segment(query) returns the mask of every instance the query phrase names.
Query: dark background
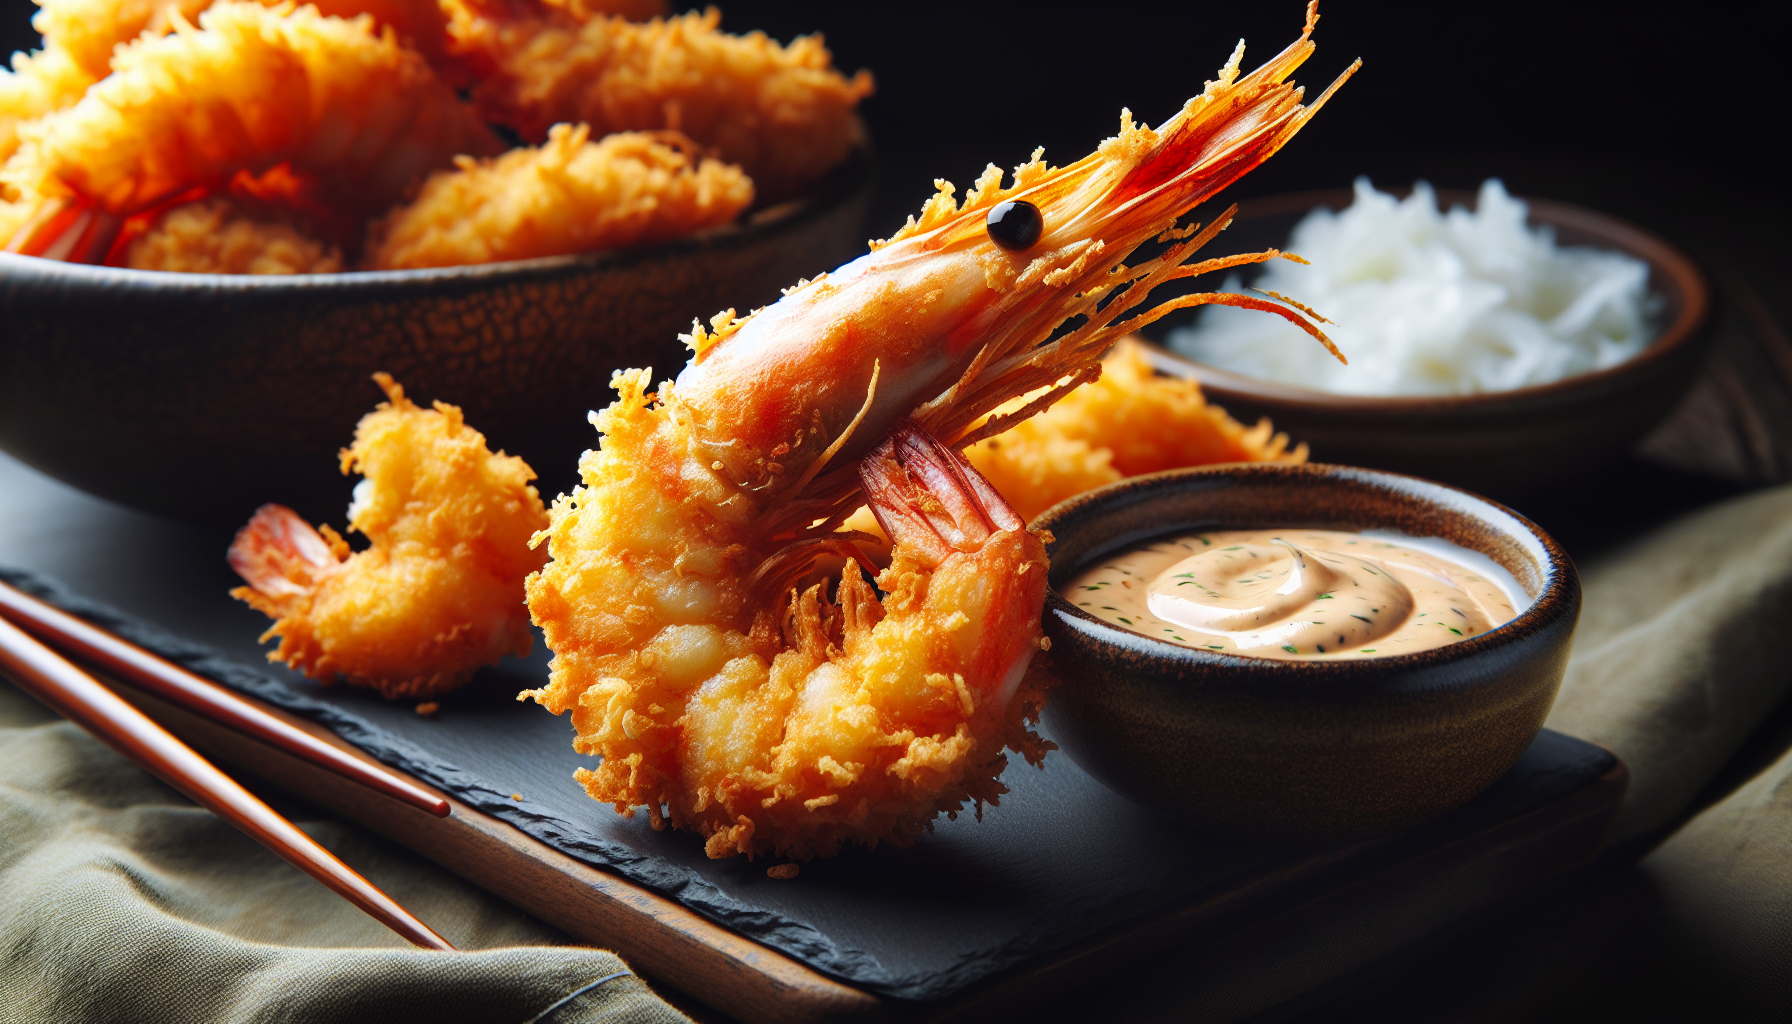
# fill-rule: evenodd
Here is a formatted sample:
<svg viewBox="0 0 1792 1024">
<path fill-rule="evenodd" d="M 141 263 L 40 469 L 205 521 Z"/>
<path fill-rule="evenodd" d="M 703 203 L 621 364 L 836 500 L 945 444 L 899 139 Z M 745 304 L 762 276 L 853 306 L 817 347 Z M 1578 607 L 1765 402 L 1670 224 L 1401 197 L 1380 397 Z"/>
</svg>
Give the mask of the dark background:
<svg viewBox="0 0 1792 1024">
<path fill-rule="evenodd" d="M 1576 202 L 1637 221 L 1680 243 L 1703 261 L 1738 267 L 1786 320 L 1787 234 L 1784 54 L 1789 5 L 1762 3 L 1374 3 L 1335 0 L 1323 5 L 1316 56 L 1296 76 L 1314 94 L 1358 56 L 1366 66 L 1282 153 L 1234 187 L 1232 198 L 1347 185 L 1360 173 L 1389 188 L 1424 178 L 1441 187 L 1472 188 L 1496 174 L 1516 193 Z M 1151 124 L 1161 123 L 1223 65 L 1237 39 L 1247 38 L 1247 71 L 1297 37 L 1304 16 L 1302 0 L 1244 3 L 779 3 L 731 1 L 722 5 L 724 29 L 762 29 L 779 40 L 822 31 L 842 70 L 871 69 L 879 90 L 862 108 L 877 149 L 880 177 L 869 234 L 887 236 L 930 195 L 936 176 L 967 186 L 988 161 L 1012 168 L 1038 146 L 1057 164 L 1075 160 L 1114 131 L 1123 105 Z M 35 46 L 30 0 L 0 0 L 0 53 Z"/>
<path fill-rule="evenodd" d="M 1365 68 L 1283 153 L 1235 187 L 1238 197 L 1346 185 L 1360 173 L 1387 187 L 1425 177 L 1440 186 L 1473 187 L 1490 174 L 1502 176 L 1513 191 L 1580 202 L 1646 222 L 1720 218 L 1764 229 L 1785 227 L 1785 45 L 1788 5 L 1763 3 L 1373 3 L 1332 0 L 1322 6 L 1318 53 L 1296 77 L 1315 93 L 1358 56 Z M 869 68 L 879 86 L 863 110 L 878 148 L 882 177 L 871 230 L 887 235 L 930 194 L 935 176 L 966 186 L 989 160 L 1010 168 L 1040 144 L 1055 163 L 1073 161 L 1114 130 L 1122 106 L 1154 125 L 1167 117 L 1225 61 L 1238 37 L 1248 39 L 1247 71 L 1298 37 L 1302 0 L 1243 3 L 777 3 L 732 1 L 722 4 L 724 28 L 741 33 L 758 27 L 782 41 L 806 32 L 822 31 L 842 70 Z M 36 46 L 29 0 L 0 0 L 0 53 Z"/>
<path fill-rule="evenodd" d="M 1323 5 L 1317 53 L 1295 78 L 1316 94 L 1357 56 L 1365 67 L 1282 153 L 1232 188 L 1229 199 L 1346 185 L 1363 173 L 1386 189 L 1424 178 L 1440 187 L 1471 188 L 1498 175 L 1514 193 L 1575 202 L 1639 222 L 1686 248 L 1715 274 L 1740 273 L 1788 323 L 1787 180 L 1784 44 L 1792 5 L 1764 3 L 1376 3 L 1333 0 Z M 1243 3 L 931 3 L 747 2 L 722 3 L 724 28 L 737 32 L 761 29 L 783 42 L 806 32 L 823 32 L 841 69 L 871 69 L 879 90 L 862 108 L 877 150 L 879 179 L 868 236 L 887 236 L 932 193 L 936 176 L 967 187 L 988 161 L 1011 169 L 1039 145 L 1059 165 L 1077 159 L 1114 131 L 1123 105 L 1151 124 L 1161 123 L 1216 72 L 1240 37 L 1247 39 L 1247 71 L 1299 36 L 1302 0 Z M 0 54 L 37 45 L 30 0 L 0 0 Z"/>
<path fill-rule="evenodd" d="M 1474 188 L 1487 176 L 1501 176 L 1512 192 L 1575 202 L 1633 220 L 1670 237 L 1705 262 L 1740 267 L 1786 318 L 1787 165 L 1784 49 L 1790 4 L 1366 3 L 1322 3 L 1317 53 L 1296 76 L 1314 96 L 1356 57 L 1365 66 L 1283 152 L 1232 188 L 1230 199 L 1346 185 L 1364 173 L 1385 189 L 1425 178 L 1440 187 Z M 870 68 L 880 89 L 864 106 L 882 171 L 871 234 L 885 236 L 932 193 L 932 178 L 944 176 L 964 189 L 988 161 L 1010 169 L 1039 144 L 1060 165 L 1080 157 L 1115 130 L 1121 106 L 1154 125 L 1171 115 L 1221 67 L 1240 36 L 1248 41 L 1244 68 L 1257 66 L 1299 35 L 1305 5 L 1299 0 L 1245 3 L 724 3 L 724 28 L 763 28 L 777 38 L 821 30 L 843 69 Z"/>
<path fill-rule="evenodd" d="M 1686 249 L 1710 274 L 1723 302 L 1742 288 L 1759 298 L 1781 326 L 1792 323 L 1786 155 L 1787 3 L 1376 3 L 1327 0 L 1316 38 L 1320 49 L 1296 77 L 1314 94 L 1358 56 L 1365 67 L 1282 153 L 1232 188 L 1230 199 L 1347 185 L 1360 173 L 1389 188 L 1424 178 L 1441 187 L 1470 189 L 1498 175 L 1514 193 L 1573 202 L 1637 222 Z M 1211 78 L 1241 36 L 1249 41 L 1244 67 L 1254 67 L 1298 36 L 1303 0 L 1244 3 L 758 3 L 726 0 L 723 25 L 736 32 L 760 28 L 783 41 L 803 32 L 823 31 L 842 70 L 869 68 L 879 90 L 862 108 L 877 150 L 879 179 L 868 236 L 887 236 L 932 193 L 935 176 L 968 186 L 987 161 L 1011 168 L 1038 145 L 1057 164 L 1077 159 L 1114 131 L 1122 105 L 1156 125 Z M 1720 496 L 1728 486 L 1631 463 L 1602 474 L 1571 493 L 1541 496 L 1522 507 L 1583 558 L 1652 522 Z M 1349 1002 L 1314 1015 L 1434 1020 L 1458 984 L 1472 990 L 1502 947 L 1533 939 L 1498 929 L 1408 966 Z M 1607 985 L 1587 985 L 1563 1010 L 1640 1020 L 1661 1015 L 1665 991 L 1614 938 Z M 1773 759 L 1792 735 L 1792 704 L 1777 709 L 1698 804 L 1709 804 Z M 29 0 L 0 0 L 0 53 L 34 46 Z"/>
</svg>

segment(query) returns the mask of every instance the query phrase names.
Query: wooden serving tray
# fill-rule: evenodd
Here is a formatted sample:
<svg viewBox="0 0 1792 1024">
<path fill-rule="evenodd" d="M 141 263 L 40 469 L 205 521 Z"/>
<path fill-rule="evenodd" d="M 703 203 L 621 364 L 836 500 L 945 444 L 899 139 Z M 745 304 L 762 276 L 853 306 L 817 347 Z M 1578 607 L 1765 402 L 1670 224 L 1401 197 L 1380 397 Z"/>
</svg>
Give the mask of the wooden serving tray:
<svg viewBox="0 0 1792 1024">
<path fill-rule="evenodd" d="M 647 977 L 745 1022 L 999 1020 L 1026 1017 L 1100 979 L 1112 982 L 1116 965 L 1165 955 L 1206 965 L 1186 978 L 1188 1006 L 1205 1008 L 1204 1019 L 1242 1020 L 1325 985 L 1593 857 L 1627 781 L 1623 762 L 1600 748 L 1547 730 L 1510 776 L 1469 806 L 1407 834 L 1318 851 L 1263 850 L 1222 883 L 1141 914 L 943 1000 L 895 1000 L 843 982 L 709 920 L 663 895 L 583 863 L 456 799 L 451 817 L 437 819 L 109 679 L 131 701 L 208 755 L 242 768 L 404 845 L 586 942 L 614 949 Z M 320 726 L 264 704 L 273 713 L 363 759 L 373 759 Z"/>
</svg>

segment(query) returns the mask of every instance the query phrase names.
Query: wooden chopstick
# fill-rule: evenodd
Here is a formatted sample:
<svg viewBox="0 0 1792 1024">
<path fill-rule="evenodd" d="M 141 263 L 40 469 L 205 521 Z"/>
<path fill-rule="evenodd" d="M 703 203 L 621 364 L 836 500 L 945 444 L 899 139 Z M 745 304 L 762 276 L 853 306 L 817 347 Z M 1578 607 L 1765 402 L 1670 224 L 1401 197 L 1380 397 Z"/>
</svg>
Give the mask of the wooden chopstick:
<svg viewBox="0 0 1792 1024">
<path fill-rule="evenodd" d="M 209 762 L 105 686 L 7 620 L 0 618 L 0 670 L 25 690 L 203 806 L 227 820 L 417 946 L 440 950 L 454 950 L 442 937 Z"/>
<path fill-rule="evenodd" d="M 0 581 L 0 615 L 65 654 L 122 677 L 154 695 L 375 790 L 442 818 L 452 813 L 448 801 L 381 767 L 361 761 L 252 705 L 224 688 Z"/>
</svg>

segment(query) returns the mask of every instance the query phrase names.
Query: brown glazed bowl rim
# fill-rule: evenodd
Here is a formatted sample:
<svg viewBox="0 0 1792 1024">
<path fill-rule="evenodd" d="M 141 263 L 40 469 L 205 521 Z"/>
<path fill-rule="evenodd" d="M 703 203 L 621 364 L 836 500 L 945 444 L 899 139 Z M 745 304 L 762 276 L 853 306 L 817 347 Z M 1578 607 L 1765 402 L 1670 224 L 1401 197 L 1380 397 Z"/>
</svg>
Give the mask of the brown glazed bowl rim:
<svg viewBox="0 0 1792 1024">
<path fill-rule="evenodd" d="M 1582 394 L 1619 389 L 1648 372 L 1698 335 L 1710 313 L 1710 290 L 1703 274 L 1688 256 L 1659 236 L 1625 220 L 1573 204 L 1518 195 L 1529 207 L 1528 223 L 1569 229 L 1597 238 L 1599 248 L 1635 256 L 1648 264 L 1652 275 L 1672 280 L 1684 299 L 1675 318 L 1636 356 L 1610 367 L 1572 376 L 1547 384 L 1463 395 L 1386 396 L 1338 394 L 1228 371 L 1158 348 L 1155 357 L 1193 371 L 1203 386 L 1257 399 L 1343 412 L 1387 411 L 1395 415 L 1450 407 L 1470 411 L 1515 404 L 1557 404 L 1578 399 Z M 1306 212 L 1323 205 L 1338 210 L 1350 204 L 1350 189 L 1327 189 L 1283 194 L 1240 203 L 1235 221 Z M 1474 205 L 1475 193 L 1450 189 L 1436 189 L 1439 205 Z M 1411 189 L 1394 189 L 1391 194 L 1404 197 Z"/>
<path fill-rule="evenodd" d="M 1361 692 L 1402 692 L 1463 685 L 1449 670 L 1539 633 L 1566 615 L 1579 615 L 1579 576 L 1567 552 L 1536 524 L 1506 506 L 1453 486 L 1402 474 L 1334 464 L 1230 463 L 1173 470 L 1123 479 L 1058 503 L 1035 519 L 1030 528 L 1048 532 L 1075 518 L 1094 517 L 1115 506 L 1143 502 L 1177 491 L 1189 482 L 1222 478 L 1245 481 L 1271 480 L 1325 487 L 1328 480 L 1367 486 L 1398 497 L 1478 519 L 1536 559 L 1541 583 L 1528 608 L 1509 621 L 1473 638 L 1414 653 L 1347 660 L 1253 658 L 1182 646 L 1119 627 L 1077 608 L 1059 592 L 1058 584 L 1100 555 L 1173 531 L 1204 528 L 1252 528 L 1251 524 L 1229 524 L 1199 517 L 1171 519 L 1152 529 L 1132 531 L 1093 545 L 1072 560 L 1060 560 L 1056 538 L 1046 546 L 1051 561 L 1045 613 L 1085 640 L 1151 659 L 1154 671 L 1176 669 L 1178 675 L 1199 673 L 1202 688 L 1212 689 L 1230 678 L 1257 691 L 1266 684 L 1301 690 L 1320 683 L 1328 690 L 1351 683 Z M 1334 528 L 1351 517 L 1343 515 L 1323 528 Z"/>
<path fill-rule="evenodd" d="M 214 295 L 220 292 L 281 295 L 314 294 L 319 291 L 338 291 L 351 294 L 425 292 L 444 285 L 480 287 L 599 271 L 712 250 L 750 244 L 847 201 L 870 183 L 872 168 L 870 145 L 862 142 L 854 146 L 847 157 L 801 196 L 748 212 L 732 223 L 655 244 L 518 260 L 413 269 L 276 275 L 189 273 L 79 264 L 0 252 L 0 282 L 29 280 L 46 286 L 75 285 L 122 287 L 165 294 L 196 293 Z"/>
</svg>

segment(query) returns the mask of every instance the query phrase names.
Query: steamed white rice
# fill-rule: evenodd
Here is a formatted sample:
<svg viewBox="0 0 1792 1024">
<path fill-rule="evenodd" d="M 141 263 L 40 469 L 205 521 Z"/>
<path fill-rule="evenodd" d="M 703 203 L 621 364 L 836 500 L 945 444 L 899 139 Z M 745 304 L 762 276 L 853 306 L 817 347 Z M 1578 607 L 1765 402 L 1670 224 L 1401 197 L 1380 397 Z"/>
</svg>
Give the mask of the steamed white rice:
<svg viewBox="0 0 1792 1024">
<path fill-rule="evenodd" d="M 1475 213 L 1458 207 L 1440 215 L 1433 190 L 1421 181 L 1404 202 L 1374 189 L 1366 177 L 1357 179 L 1353 204 L 1339 213 L 1317 208 L 1299 223 L 1285 249 L 1310 260 L 1310 266 L 1274 260 L 1252 286 L 1299 300 L 1336 323 L 1322 326 L 1351 362 L 1341 366 L 1310 337 L 1274 315 L 1226 307 L 1205 307 L 1194 326 L 1169 331 L 1169 347 L 1202 362 L 1239 373 L 1344 394 L 1373 395 L 1469 394 L 1538 385 L 1615 365 L 1642 352 L 1651 337 L 1646 264 L 1626 255 L 1588 248 L 1555 246 L 1552 229 L 1526 227 L 1527 208 L 1493 178 L 1482 184 Z M 1232 277 L 1221 290 L 1247 291 Z"/>
</svg>

